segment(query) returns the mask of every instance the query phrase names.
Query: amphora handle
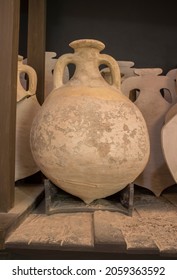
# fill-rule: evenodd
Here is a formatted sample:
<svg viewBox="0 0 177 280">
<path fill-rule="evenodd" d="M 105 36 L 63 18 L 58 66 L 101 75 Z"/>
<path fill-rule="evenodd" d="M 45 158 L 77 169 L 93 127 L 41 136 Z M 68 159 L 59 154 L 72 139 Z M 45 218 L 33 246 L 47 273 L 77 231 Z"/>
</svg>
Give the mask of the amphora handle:
<svg viewBox="0 0 177 280">
<path fill-rule="evenodd" d="M 120 69 L 116 60 L 112 57 L 106 54 L 100 54 L 98 58 L 99 60 L 99 65 L 103 64 L 109 67 L 111 73 L 112 79 L 112 86 L 114 86 L 119 89 L 120 89 L 121 85 L 121 80 Z"/>
<path fill-rule="evenodd" d="M 26 97 L 32 95 L 36 94 L 37 82 L 37 76 L 36 72 L 33 68 L 28 65 L 23 64 L 22 62 L 18 62 L 18 72 L 17 81 L 18 87 L 17 98 L 17 102 Z M 28 75 L 29 83 L 28 90 L 24 90 L 26 89 L 22 86 L 20 79 L 20 74 L 23 73 L 24 73 Z"/>
<path fill-rule="evenodd" d="M 53 77 L 54 88 L 58 88 L 64 85 L 63 81 L 64 74 L 65 68 L 66 66 L 71 63 L 75 63 L 74 60 L 74 54 L 70 53 L 66 54 L 65 54 L 60 57 L 57 61 L 55 65 Z"/>
</svg>

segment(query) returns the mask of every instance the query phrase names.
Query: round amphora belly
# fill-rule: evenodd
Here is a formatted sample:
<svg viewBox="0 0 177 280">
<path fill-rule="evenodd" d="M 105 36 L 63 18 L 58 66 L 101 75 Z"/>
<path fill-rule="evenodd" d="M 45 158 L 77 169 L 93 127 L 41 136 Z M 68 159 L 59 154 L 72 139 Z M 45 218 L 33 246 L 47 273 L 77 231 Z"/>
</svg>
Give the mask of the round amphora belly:
<svg viewBox="0 0 177 280">
<path fill-rule="evenodd" d="M 146 125 L 140 112 L 135 105 L 128 100 L 125 96 L 113 94 L 107 88 L 108 94 L 103 94 L 105 89 L 98 88 L 95 94 L 95 89 L 89 88 L 75 88 L 71 89 L 67 88 L 60 89 L 60 94 L 54 91 L 44 103 L 39 113 L 34 120 L 31 132 L 31 146 L 34 158 L 41 170 L 54 184 L 67 192 L 80 198 L 86 203 L 90 203 L 96 199 L 103 198 L 113 194 L 121 190 L 134 180 L 143 170 L 148 161 L 149 153 L 149 140 Z M 81 94 L 84 89 L 84 95 Z"/>
</svg>

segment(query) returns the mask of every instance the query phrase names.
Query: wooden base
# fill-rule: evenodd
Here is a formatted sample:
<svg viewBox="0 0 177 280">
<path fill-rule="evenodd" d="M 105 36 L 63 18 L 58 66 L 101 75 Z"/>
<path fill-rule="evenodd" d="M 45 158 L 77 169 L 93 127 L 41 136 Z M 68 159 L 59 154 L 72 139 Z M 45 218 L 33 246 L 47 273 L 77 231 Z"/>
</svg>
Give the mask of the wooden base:
<svg viewBox="0 0 177 280">
<path fill-rule="evenodd" d="M 44 196 L 44 188 L 42 184 L 38 185 L 33 185 L 28 184 L 30 185 L 22 185 L 18 187 L 15 187 L 15 203 L 13 208 L 7 213 L 0 213 L 0 249 L 3 249 L 5 240 L 13 230 L 15 230 L 24 220 L 37 205 L 41 200 Z"/>
<path fill-rule="evenodd" d="M 44 182 L 45 188 L 46 213 L 48 215 L 57 213 L 61 213 L 84 212 L 92 212 L 98 210 L 104 210 L 118 212 L 131 216 L 132 216 L 133 206 L 133 202 L 134 188 L 133 184 L 129 184 L 126 188 L 116 194 L 103 199 L 98 199 L 89 204 L 85 204 L 82 200 L 65 192 L 53 184 L 50 180 L 46 179 Z"/>
</svg>

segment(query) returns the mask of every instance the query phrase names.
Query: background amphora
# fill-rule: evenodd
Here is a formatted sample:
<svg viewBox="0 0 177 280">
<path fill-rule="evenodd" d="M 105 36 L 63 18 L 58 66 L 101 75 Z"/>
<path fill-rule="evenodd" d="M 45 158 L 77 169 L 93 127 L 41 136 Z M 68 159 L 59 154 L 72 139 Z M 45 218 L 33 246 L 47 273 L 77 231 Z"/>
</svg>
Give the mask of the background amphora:
<svg viewBox="0 0 177 280">
<path fill-rule="evenodd" d="M 121 82 L 125 80 L 127 78 L 135 75 L 134 70 L 136 68 L 132 67 L 134 66 L 134 62 L 130 61 L 117 61 L 118 65 L 120 69 L 121 77 Z M 110 84 L 112 84 L 112 79 L 110 71 L 110 69 L 106 67 L 101 70 L 101 73 L 105 80 Z"/>
<path fill-rule="evenodd" d="M 44 102 L 32 125 L 31 136 L 31 146 L 34 158 L 42 172 L 55 184 L 67 192 L 80 198 L 86 203 L 90 203 L 96 199 L 103 198 L 113 194 L 121 190 L 134 180 L 143 170 L 148 160 L 149 154 L 149 137 L 144 119 L 138 108 L 125 96 L 120 92 L 120 72 L 117 62 L 110 56 L 99 52 L 105 48 L 103 43 L 96 40 L 85 39 L 73 41 L 70 45 L 74 50 L 74 53 L 65 54 L 60 57 L 55 65 L 54 74 L 54 84 L 55 88 L 48 96 Z M 64 69 L 70 63 L 75 64 L 76 68 L 73 77 L 65 84 L 63 84 Z M 99 67 L 102 63 L 110 68 L 113 83 L 110 85 L 105 81 L 100 72 Z"/>
<path fill-rule="evenodd" d="M 15 181 L 25 178 L 34 174 L 39 171 L 39 167 L 36 164 L 33 158 L 30 145 L 30 132 L 33 119 L 40 107 L 36 97 L 37 78 L 35 70 L 31 67 L 27 65 L 24 65 L 22 59 L 23 59 L 20 55 L 18 58 L 17 89 L 17 94 L 16 117 L 16 135 L 15 158 Z M 25 88 L 27 83 L 24 77 L 26 73 L 28 77 L 29 81 L 29 85 L 28 90 Z"/>
<path fill-rule="evenodd" d="M 177 69 L 173 69 L 169 71 L 166 75 L 169 79 L 170 80 L 172 85 L 175 84 L 176 94 L 177 97 Z M 167 123 L 171 118 L 177 114 L 177 104 L 176 102 L 168 111 L 165 117 L 165 123 Z M 177 102 L 177 100 L 175 101 Z"/>
<path fill-rule="evenodd" d="M 163 154 L 161 142 L 161 131 L 163 126 L 165 122 L 165 117 L 170 108 L 176 103 L 177 99 L 175 87 L 175 83 L 172 83 L 170 78 L 166 76 L 158 76 L 162 73 L 162 69 L 158 68 L 153 68 L 151 69 L 135 69 L 135 73 L 139 76 L 130 77 L 123 81 L 122 85 L 122 89 L 124 93 L 128 96 L 132 90 L 136 90 L 138 92 L 137 97 L 134 103 L 136 104 L 141 111 L 147 124 L 149 134 L 150 138 L 150 155 L 148 163 L 145 168 L 143 172 L 136 178 L 135 183 L 140 186 L 144 187 L 150 190 L 158 197 L 164 189 L 176 183 L 175 182 L 172 177 Z"/>
<path fill-rule="evenodd" d="M 45 99 L 47 97 L 49 93 L 53 90 L 53 72 L 55 65 L 57 61 L 56 55 L 58 55 L 54 52 L 52 52 L 46 51 L 45 54 L 45 95 Z M 69 77 L 69 69 L 66 67 L 64 72 L 63 81 L 65 84 L 68 81 Z"/>
<path fill-rule="evenodd" d="M 165 122 L 161 132 L 162 150 L 167 163 L 169 169 L 173 178 L 177 184 L 177 152 L 176 154 L 177 146 L 177 103 L 175 103 L 168 111 L 165 117 Z M 167 75 L 171 80 L 171 84 L 175 83 L 176 94 L 177 96 L 177 69 L 171 69 L 167 74 Z"/>
</svg>

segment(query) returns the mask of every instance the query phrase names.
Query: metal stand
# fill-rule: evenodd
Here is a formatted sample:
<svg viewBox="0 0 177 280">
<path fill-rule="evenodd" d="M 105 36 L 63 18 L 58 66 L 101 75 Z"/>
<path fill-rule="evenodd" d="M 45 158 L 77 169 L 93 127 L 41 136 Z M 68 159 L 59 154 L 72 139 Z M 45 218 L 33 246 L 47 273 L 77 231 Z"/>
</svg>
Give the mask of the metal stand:
<svg viewBox="0 0 177 280">
<path fill-rule="evenodd" d="M 44 182 L 45 190 L 45 200 L 46 214 L 48 215 L 58 213 L 84 212 L 92 212 L 98 210 L 104 210 L 118 212 L 125 214 L 132 217 L 133 206 L 134 190 L 134 185 L 131 183 L 121 191 L 111 196 L 107 197 L 103 199 L 98 199 L 89 204 L 85 204 L 85 202 L 78 198 L 64 191 L 55 185 L 49 180 L 45 178 Z"/>
</svg>

